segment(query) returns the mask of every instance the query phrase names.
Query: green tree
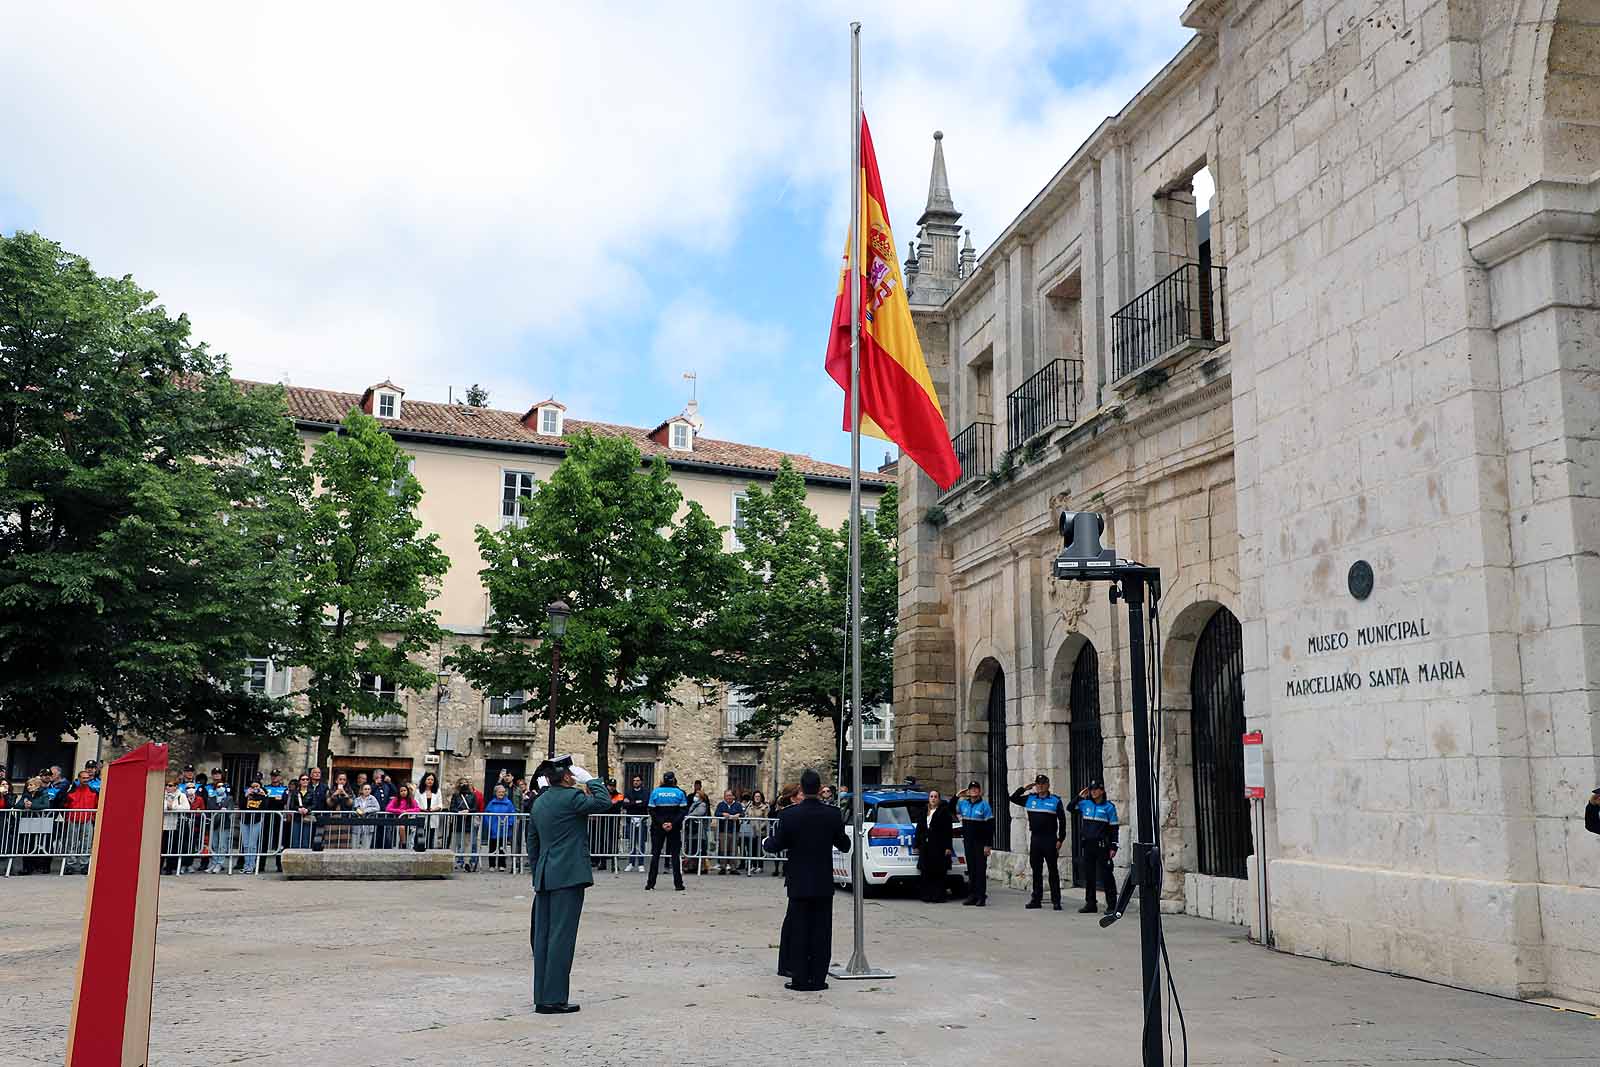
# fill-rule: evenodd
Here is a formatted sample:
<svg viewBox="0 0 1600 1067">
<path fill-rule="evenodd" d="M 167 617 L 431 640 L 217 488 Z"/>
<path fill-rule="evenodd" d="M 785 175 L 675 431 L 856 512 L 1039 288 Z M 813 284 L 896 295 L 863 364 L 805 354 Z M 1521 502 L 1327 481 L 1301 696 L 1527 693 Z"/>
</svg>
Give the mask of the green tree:
<svg viewBox="0 0 1600 1067">
<path fill-rule="evenodd" d="M 489 392 L 477 383 L 473 383 L 466 391 L 465 399 L 466 405 L 481 408 L 486 407 L 489 401 Z"/>
<path fill-rule="evenodd" d="M 831 722 L 837 743 L 849 694 L 840 690 L 847 639 L 849 521 L 836 532 L 825 529 L 807 505 L 804 479 L 786 460 L 769 491 L 752 484 L 742 510 L 740 579 L 723 623 L 726 632 L 723 676 L 744 691 L 746 705 L 754 710 L 740 732 L 769 737 L 782 732 L 801 713 Z M 878 502 L 877 522 L 864 525 L 862 533 L 862 665 L 864 706 L 869 710 L 892 700 L 892 668 L 898 593 L 896 493 L 892 486 Z"/>
<path fill-rule="evenodd" d="M 709 679 L 715 670 L 717 621 L 735 565 L 721 549 L 721 532 L 694 501 L 686 506 L 662 459 L 645 464 L 637 447 L 628 439 L 584 433 L 571 440 L 564 462 L 523 506 L 524 524 L 499 530 L 476 530 L 492 615 L 482 647 L 458 646 L 450 661 L 483 692 L 549 694 L 552 664 L 546 605 L 561 598 L 573 609 L 561 645 L 561 685 L 557 722 L 582 724 L 596 733 L 598 773 L 608 774 L 610 737 L 615 726 L 637 720 L 644 707 L 672 701 L 671 690 L 684 678 Z"/>
<path fill-rule="evenodd" d="M 291 578 L 287 552 L 296 496 L 307 489 L 298 443 L 279 388 L 239 389 L 230 378 L 226 359 L 191 341 L 187 317 L 173 317 L 131 279 L 98 276 L 87 261 L 34 233 L 0 237 L 0 734 L 23 733 L 49 740 L 87 726 L 112 737 L 124 729 L 159 738 L 180 731 L 238 734 L 264 741 L 283 736 L 296 726 L 284 703 L 242 691 L 245 658 L 272 654 L 281 639 Z"/>
<path fill-rule="evenodd" d="M 423 489 L 410 470 L 411 460 L 373 417 L 351 410 L 337 432 L 326 434 L 315 446 L 309 463 L 318 488 L 304 506 L 295 546 L 298 568 L 293 605 L 293 630 L 284 661 L 308 669 L 310 679 L 304 691 L 309 713 L 304 729 L 318 738 L 318 766 L 329 764 L 332 730 L 350 714 L 379 714 L 397 708 L 388 691 L 432 689 L 435 673 L 412 658 L 443 638 L 436 610 L 430 607 L 450 562 L 436 544 L 437 534 L 422 534 L 416 511 Z"/>
</svg>

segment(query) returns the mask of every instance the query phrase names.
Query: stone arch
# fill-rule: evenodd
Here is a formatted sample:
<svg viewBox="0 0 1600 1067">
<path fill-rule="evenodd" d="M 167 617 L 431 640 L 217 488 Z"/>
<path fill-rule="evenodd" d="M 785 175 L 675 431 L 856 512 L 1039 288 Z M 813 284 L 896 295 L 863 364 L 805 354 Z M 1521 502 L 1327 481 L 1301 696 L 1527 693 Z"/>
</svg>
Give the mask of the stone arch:
<svg viewBox="0 0 1600 1067">
<path fill-rule="evenodd" d="M 995 799 L 997 816 L 1005 793 L 1009 793 L 1009 779 L 1013 770 L 1011 754 L 1014 740 L 1011 719 L 1012 696 L 1008 687 L 1016 684 L 995 655 L 987 655 L 980 658 L 969 674 L 968 698 L 963 709 L 964 728 L 960 734 L 967 747 L 965 764 L 971 776 L 984 784 L 985 792 Z M 1010 820 L 1002 817 L 995 824 L 995 849 L 1009 849 L 1013 834 Z"/>
<path fill-rule="evenodd" d="M 1162 629 L 1160 680 L 1162 751 L 1160 757 L 1161 775 L 1157 805 L 1164 866 L 1171 876 L 1164 883 L 1164 895 L 1181 900 L 1184 894 L 1186 875 L 1198 871 L 1191 682 L 1197 644 L 1207 624 L 1221 608 L 1241 616 L 1234 593 L 1217 584 L 1202 582 L 1187 586 L 1161 605 Z"/>
<path fill-rule="evenodd" d="M 1573 181 L 1586 180 L 1600 167 L 1600 76 L 1591 57 L 1598 28 L 1583 19 L 1584 0 L 1517 0 L 1509 17 L 1485 16 L 1481 46 L 1486 127 L 1482 159 L 1484 204 L 1493 204 L 1542 178 Z"/>
</svg>

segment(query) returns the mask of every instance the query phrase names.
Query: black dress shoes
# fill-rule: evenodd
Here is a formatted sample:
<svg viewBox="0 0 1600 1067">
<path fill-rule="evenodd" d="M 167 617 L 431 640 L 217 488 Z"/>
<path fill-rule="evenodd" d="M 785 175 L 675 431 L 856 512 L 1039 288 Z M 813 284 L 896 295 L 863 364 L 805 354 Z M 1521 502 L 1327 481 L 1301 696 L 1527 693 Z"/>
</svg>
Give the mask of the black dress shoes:
<svg viewBox="0 0 1600 1067">
<path fill-rule="evenodd" d="M 580 1006 L 576 1004 L 565 1003 L 561 1004 L 536 1005 L 535 1012 L 539 1014 L 566 1014 L 580 1012 Z"/>
<path fill-rule="evenodd" d="M 784 988 L 794 991 L 825 991 L 830 988 L 828 983 L 823 983 L 819 985 L 807 986 L 800 986 L 791 981 L 785 983 Z"/>
</svg>

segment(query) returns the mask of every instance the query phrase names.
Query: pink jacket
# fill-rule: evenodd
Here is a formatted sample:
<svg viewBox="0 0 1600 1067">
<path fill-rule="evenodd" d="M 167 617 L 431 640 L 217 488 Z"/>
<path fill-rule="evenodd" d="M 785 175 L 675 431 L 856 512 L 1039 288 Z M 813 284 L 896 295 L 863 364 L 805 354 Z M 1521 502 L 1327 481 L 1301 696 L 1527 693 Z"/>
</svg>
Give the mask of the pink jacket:
<svg viewBox="0 0 1600 1067">
<path fill-rule="evenodd" d="M 397 795 L 388 802 L 385 810 L 389 813 L 407 813 L 421 811 L 414 799 L 409 798 L 403 799 Z"/>
</svg>

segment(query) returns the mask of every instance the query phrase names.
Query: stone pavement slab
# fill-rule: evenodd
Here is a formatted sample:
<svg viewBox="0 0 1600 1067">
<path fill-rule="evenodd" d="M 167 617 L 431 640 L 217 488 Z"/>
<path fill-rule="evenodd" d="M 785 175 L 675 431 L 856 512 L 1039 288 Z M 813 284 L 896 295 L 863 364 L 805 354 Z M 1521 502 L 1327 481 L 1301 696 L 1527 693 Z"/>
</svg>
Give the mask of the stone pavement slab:
<svg viewBox="0 0 1600 1067">
<path fill-rule="evenodd" d="M 1138 923 L 1134 916 L 1103 932 L 1090 915 L 1022 911 L 1022 895 L 998 889 L 985 910 L 897 897 L 868 900 L 869 958 L 899 973 L 893 981 L 842 983 L 823 994 L 789 994 L 773 973 L 782 889 L 772 877 L 691 877 L 688 892 L 643 892 L 637 875 L 607 876 L 588 894 L 573 992 L 584 1011 L 564 1018 L 530 1013 L 529 889 L 523 875 L 481 873 L 444 882 L 291 882 L 272 877 L 188 876 L 162 879 L 151 1067 L 292 1062 L 470 1067 L 545 1063 L 750 1065 L 800 1062 L 911 1065 L 994 1063 L 1116 1065 L 1138 1063 Z M 1238 927 L 1167 915 L 1167 942 L 1187 1017 L 1191 1064 L 1600 1065 L 1600 1021 L 1582 1015 L 1270 952 L 1249 944 Z M 85 880 L 34 876 L 0 880 L 0 1052 L 2 1065 L 61 1064 L 63 1059 Z M 835 956 L 849 957 L 848 896 L 836 903 Z"/>
</svg>

